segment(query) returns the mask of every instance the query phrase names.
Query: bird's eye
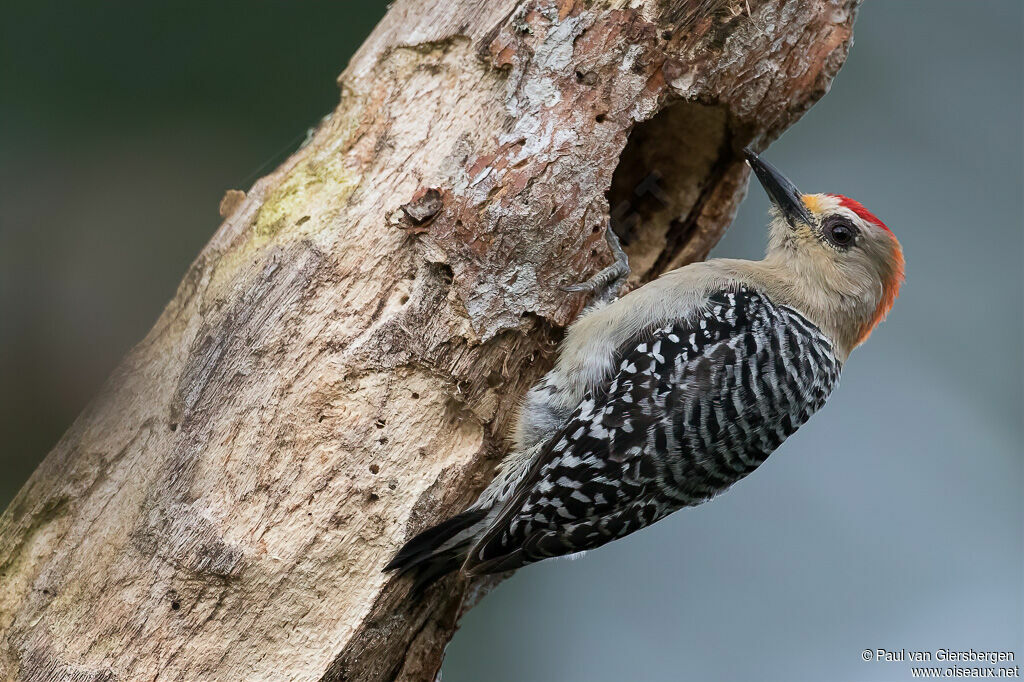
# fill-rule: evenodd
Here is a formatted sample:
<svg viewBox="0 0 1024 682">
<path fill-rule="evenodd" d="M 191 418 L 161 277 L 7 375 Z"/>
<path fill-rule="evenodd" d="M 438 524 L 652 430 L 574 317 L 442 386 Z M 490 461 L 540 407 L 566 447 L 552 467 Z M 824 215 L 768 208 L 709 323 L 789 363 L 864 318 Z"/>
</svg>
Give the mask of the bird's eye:
<svg viewBox="0 0 1024 682">
<path fill-rule="evenodd" d="M 834 221 L 824 226 L 823 232 L 826 238 L 834 245 L 840 247 L 849 247 L 853 242 L 856 235 L 856 228 L 850 224 L 844 221 Z"/>
</svg>

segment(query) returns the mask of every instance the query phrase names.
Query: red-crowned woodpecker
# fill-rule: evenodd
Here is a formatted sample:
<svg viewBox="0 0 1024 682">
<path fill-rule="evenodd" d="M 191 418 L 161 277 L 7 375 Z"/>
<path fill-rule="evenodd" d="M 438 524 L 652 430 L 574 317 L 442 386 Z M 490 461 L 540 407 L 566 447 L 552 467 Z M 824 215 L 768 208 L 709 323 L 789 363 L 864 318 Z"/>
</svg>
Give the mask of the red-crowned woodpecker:
<svg viewBox="0 0 1024 682">
<path fill-rule="evenodd" d="M 592 549 L 645 527 L 683 507 L 701 504 L 747 475 L 825 403 L 851 350 L 864 341 L 892 307 L 903 278 L 903 255 L 898 241 L 884 224 L 855 200 L 832 194 L 803 194 L 773 167 L 748 150 L 747 159 L 773 203 L 768 252 L 762 261 L 715 259 L 674 270 L 616 300 L 629 268 L 613 232 L 608 237 L 618 262 L 578 289 L 593 289 L 596 300 L 568 330 L 555 367 L 529 392 L 520 411 L 513 452 L 503 463 L 495 479 L 468 510 L 410 539 L 384 570 L 415 571 L 417 591 L 457 568 L 470 575 L 507 571 L 535 561 Z"/>
</svg>

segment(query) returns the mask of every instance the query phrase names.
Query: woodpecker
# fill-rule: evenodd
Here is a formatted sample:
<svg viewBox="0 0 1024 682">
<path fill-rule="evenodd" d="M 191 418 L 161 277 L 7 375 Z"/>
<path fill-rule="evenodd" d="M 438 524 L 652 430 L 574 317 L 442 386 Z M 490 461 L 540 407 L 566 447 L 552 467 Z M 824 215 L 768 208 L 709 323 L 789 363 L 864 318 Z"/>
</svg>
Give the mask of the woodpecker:
<svg viewBox="0 0 1024 682">
<path fill-rule="evenodd" d="M 507 571 L 539 560 L 590 550 L 645 527 L 679 509 L 709 500 L 752 472 L 826 402 L 852 349 L 863 343 L 892 307 L 903 279 L 904 261 L 900 244 L 885 224 L 858 202 L 839 194 L 802 194 L 784 175 L 749 149 L 744 155 L 772 202 L 768 250 L 763 260 L 713 259 L 679 268 L 618 298 L 629 271 L 625 255 L 611 229 L 607 236 L 617 262 L 572 291 L 591 290 L 595 298 L 567 332 L 554 368 L 528 393 L 519 413 L 513 448 L 492 483 L 466 511 L 410 539 L 384 569 L 416 573 L 414 591 L 420 592 L 441 576 L 458 569 L 469 576 Z"/>
</svg>

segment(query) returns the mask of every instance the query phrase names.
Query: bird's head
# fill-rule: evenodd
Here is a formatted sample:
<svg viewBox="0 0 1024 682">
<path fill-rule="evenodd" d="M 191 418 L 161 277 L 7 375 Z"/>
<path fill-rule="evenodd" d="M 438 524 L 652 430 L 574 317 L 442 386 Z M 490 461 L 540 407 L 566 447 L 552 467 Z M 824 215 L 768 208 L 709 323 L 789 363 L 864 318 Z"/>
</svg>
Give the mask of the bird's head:
<svg viewBox="0 0 1024 682">
<path fill-rule="evenodd" d="M 904 260 L 900 244 L 886 225 L 857 201 L 838 194 L 803 194 L 778 170 L 748 150 L 747 159 L 772 202 L 772 221 L 767 259 L 792 272 L 794 285 L 803 289 L 798 297 L 825 316 L 842 343 L 850 349 L 863 342 L 892 307 L 904 277 Z"/>
</svg>

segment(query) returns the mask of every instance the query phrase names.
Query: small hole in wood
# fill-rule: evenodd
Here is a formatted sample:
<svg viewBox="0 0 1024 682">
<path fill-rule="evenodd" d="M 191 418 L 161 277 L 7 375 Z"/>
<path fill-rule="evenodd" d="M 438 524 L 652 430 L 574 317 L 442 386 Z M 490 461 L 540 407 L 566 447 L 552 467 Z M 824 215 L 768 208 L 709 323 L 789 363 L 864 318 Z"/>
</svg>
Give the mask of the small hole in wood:
<svg viewBox="0 0 1024 682">
<path fill-rule="evenodd" d="M 412 399 L 418 399 L 420 398 L 420 394 L 417 392 L 412 392 L 411 395 Z"/>
<path fill-rule="evenodd" d="M 381 429 L 385 428 L 386 422 L 384 419 L 376 419 L 375 424 L 376 428 Z"/>
<path fill-rule="evenodd" d="M 400 301 L 399 301 L 401 305 L 405 305 L 409 300 L 409 296 L 405 295 L 403 295 L 400 299 Z"/>
<path fill-rule="evenodd" d="M 175 611 L 179 610 L 181 605 L 179 601 L 176 600 L 171 602 L 171 609 Z"/>
<path fill-rule="evenodd" d="M 380 470 L 380 466 L 374 463 L 369 466 L 369 469 L 372 474 L 378 474 Z"/>
<path fill-rule="evenodd" d="M 387 443 L 388 442 L 388 438 L 386 437 L 380 437 L 382 438 L 378 439 L 378 443 L 382 444 L 382 445 Z"/>
<path fill-rule="evenodd" d="M 178 427 L 178 423 L 174 422 L 170 423 L 169 427 L 172 432 L 176 431 Z"/>
<path fill-rule="evenodd" d="M 374 502 L 379 500 L 379 496 L 375 493 L 370 493 L 368 496 L 369 501 Z"/>
<path fill-rule="evenodd" d="M 598 123 L 602 123 L 604 122 L 606 118 L 606 114 L 604 113 L 600 113 L 602 114 L 597 114 L 595 117 L 595 121 Z"/>
</svg>

